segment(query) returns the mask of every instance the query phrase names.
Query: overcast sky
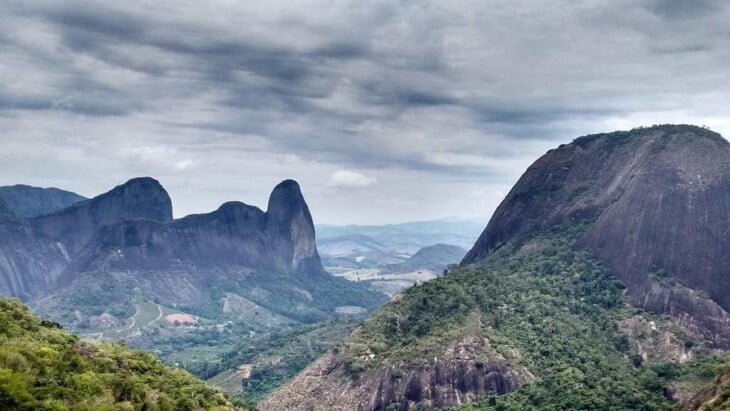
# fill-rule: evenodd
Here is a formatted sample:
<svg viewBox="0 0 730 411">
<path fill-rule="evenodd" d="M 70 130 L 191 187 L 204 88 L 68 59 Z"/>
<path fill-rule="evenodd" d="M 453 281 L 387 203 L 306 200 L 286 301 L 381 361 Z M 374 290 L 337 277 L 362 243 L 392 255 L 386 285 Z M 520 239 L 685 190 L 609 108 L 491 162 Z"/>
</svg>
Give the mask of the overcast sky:
<svg viewBox="0 0 730 411">
<path fill-rule="evenodd" d="M 730 1 L 483 1 L 274 1 L 4 1 L 0 2 L 0 185 L 20 183 L 66 188 L 91 197 L 135 176 L 149 175 L 159 179 L 172 196 L 176 216 L 212 210 L 226 200 L 238 200 L 265 208 L 270 189 L 283 178 L 298 179 L 317 223 L 377 223 L 453 217 L 486 219 L 529 164 L 549 149 L 584 134 L 670 122 L 703 125 L 730 136 Z"/>
</svg>

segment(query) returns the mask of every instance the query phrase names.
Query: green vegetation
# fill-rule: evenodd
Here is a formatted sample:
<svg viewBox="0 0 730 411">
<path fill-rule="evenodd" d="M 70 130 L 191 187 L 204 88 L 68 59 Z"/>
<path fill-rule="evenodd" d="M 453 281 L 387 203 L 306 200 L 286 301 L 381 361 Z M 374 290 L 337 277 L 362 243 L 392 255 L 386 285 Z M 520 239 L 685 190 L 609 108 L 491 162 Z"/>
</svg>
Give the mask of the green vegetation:
<svg viewBox="0 0 730 411">
<path fill-rule="evenodd" d="M 367 284 L 354 283 L 342 278 L 326 275 L 308 275 L 294 276 L 284 273 L 256 271 L 245 275 L 232 275 L 222 276 L 212 287 L 210 301 L 219 302 L 225 294 L 231 292 L 236 293 L 273 312 L 302 323 L 312 323 L 325 320 L 333 316 L 336 307 L 356 304 L 370 311 L 380 306 L 386 299 L 385 295 L 373 289 Z M 216 313 L 201 312 L 200 315 L 210 318 L 215 318 Z M 190 307 L 188 311 L 196 313 L 196 307 Z M 220 308 L 216 306 L 213 310 L 218 310 L 218 317 Z"/>
<path fill-rule="evenodd" d="M 480 265 L 454 269 L 446 276 L 407 290 L 401 299 L 390 304 L 365 322 L 363 327 L 354 333 L 350 343 L 347 361 L 354 378 L 368 368 L 406 361 L 414 364 L 441 354 L 445 342 L 452 341 L 474 314 L 478 316 L 482 332 L 496 351 L 513 364 L 526 367 L 537 377 L 521 389 L 463 410 L 565 410 L 569 409 L 634 410 L 670 410 L 674 405 L 663 395 L 668 383 L 680 377 L 685 372 L 661 373 L 655 367 L 630 360 L 628 337 L 619 330 L 617 321 L 642 312 L 624 303 L 621 284 L 586 252 L 575 250 L 571 245 L 586 227 L 565 226 L 504 246 Z"/>
<path fill-rule="evenodd" d="M 37 318 L 19 301 L 12 299 L 0 299 L 0 409 L 17 410 L 202 410 L 234 408 L 223 395 L 185 371 L 166 367 L 151 354 L 130 350 L 117 343 L 95 344 L 85 342 L 62 330 L 58 324 Z"/>
<path fill-rule="evenodd" d="M 730 358 L 724 363 L 724 368 L 721 373 L 716 379 L 714 383 L 714 396 L 704 403 L 701 409 L 703 411 L 722 411 L 730 409 Z"/>
<path fill-rule="evenodd" d="M 205 370 L 216 374 L 231 369 L 235 369 L 242 364 L 252 364 L 253 368 L 250 376 L 240 388 L 245 399 L 256 402 L 261 400 L 269 393 L 293 377 L 318 358 L 325 354 L 327 350 L 336 346 L 357 326 L 361 319 L 349 318 L 341 318 L 278 333 L 240 345 L 221 357 L 219 361 Z M 221 378 L 214 378 L 208 381 L 216 385 Z"/>
</svg>

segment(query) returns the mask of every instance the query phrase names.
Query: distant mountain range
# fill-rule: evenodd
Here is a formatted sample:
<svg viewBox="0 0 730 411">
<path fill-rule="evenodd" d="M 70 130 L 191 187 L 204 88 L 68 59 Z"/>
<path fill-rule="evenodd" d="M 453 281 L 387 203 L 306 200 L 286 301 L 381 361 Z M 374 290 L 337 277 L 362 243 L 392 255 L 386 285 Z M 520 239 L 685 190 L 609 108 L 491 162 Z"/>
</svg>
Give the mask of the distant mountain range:
<svg viewBox="0 0 730 411">
<path fill-rule="evenodd" d="M 228 319 L 252 316 L 251 324 L 269 324 L 270 317 L 286 322 L 311 322 L 337 314 L 339 307 L 357 308 L 363 311 L 377 307 L 386 297 L 363 284 L 352 283 L 327 274 L 322 267 L 314 240 L 314 225 L 298 184 L 289 179 L 273 189 L 266 212 L 240 202 L 225 203 L 216 211 L 173 220 L 171 199 L 158 181 L 147 177 L 133 179 L 99 196 L 84 200 L 67 192 L 18 186 L 5 191 L 15 206 L 0 223 L 0 293 L 23 298 L 36 310 L 74 328 L 94 332 L 127 327 L 138 333 L 142 328 L 133 318 L 148 301 L 157 304 L 161 315 L 164 310 L 175 310 L 209 319 Z M 39 209 L 50 212 L 37 216 Z"/>
<path fill-rule="evenodd" d="M 439 243 L 456 245 L 466 248 L 471 247 L 483 228 L 483 222 L 474 221 L 442 220 L 412 222 L 382 225 L 346 225 L 342 226 L 324 225 L 317 225 L 317 238 L 319 242 L 330 242 L 337 238 L 351 238 L 358 235 L 365 236 L 392 250 L 410 251 L 411 254 L 423 247 Z"/>
<path fill-rule="evenodd" d="M 394 263 L 390 262 L 369 267 L 348 269 L 340 267 L 329 267 L 335 275 L 341 276 L 349 280 L 369 283 L 375 288 L 391 296 L 415 284 L 431 280 L 442 275 L 450 265 L 456 265 L 466 254 L 467 250 L 458 246 L 443 244 L 436 244 L 419 249 L 414 255 Z M 362 260 L 356 264 L 371 263 L 367 260 Z M 392 260 L 379 260 L 383 262 Z"/>
<path fill-rule="evenodd" d="M 468 221 L 444 221 L 427 221 L 385 225 L 318 226 L 317 243 L 325 268 L 332 273 L 354 281 L 368 281 L 380 290 L 392 295 L 416 282 L 422 282 L 439 276 L 447 265 L 457 263 L 464 255 L 467 247 L 471 247 L 480 232 L 482 224 Z"/>
</svg>

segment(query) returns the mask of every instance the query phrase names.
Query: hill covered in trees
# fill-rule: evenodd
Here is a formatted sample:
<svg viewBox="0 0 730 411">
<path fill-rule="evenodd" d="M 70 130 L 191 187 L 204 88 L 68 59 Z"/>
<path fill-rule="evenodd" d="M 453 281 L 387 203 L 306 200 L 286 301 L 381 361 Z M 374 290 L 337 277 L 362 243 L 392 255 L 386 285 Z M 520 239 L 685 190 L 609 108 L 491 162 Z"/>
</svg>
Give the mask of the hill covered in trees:
<svg viewBox="0 0 730 411">
<path fill-rule="evenodd" d="M 130 350 L 119 343 L 98 344 L 86 342 L 63 330 L 56 323 L 40 319 L 32 314 L 29 309 L 17 300 L 2 298 L 0 302 L 0 409 L 9 410 L 229 410 L 240 409 L 229 402 L 223 395 L 185 371 L 165 366 L 152 355 L 141 351 Z"/>
</svg>

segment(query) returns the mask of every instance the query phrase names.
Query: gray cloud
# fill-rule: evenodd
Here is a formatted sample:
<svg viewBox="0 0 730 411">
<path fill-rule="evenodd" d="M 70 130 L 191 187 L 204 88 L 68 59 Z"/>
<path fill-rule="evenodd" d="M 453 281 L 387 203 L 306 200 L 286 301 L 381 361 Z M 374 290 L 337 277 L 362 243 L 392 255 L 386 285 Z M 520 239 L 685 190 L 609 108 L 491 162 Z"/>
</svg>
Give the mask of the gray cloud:
<svg viewBox="0 0 730 411">
<path fill-rule="evenodd" d="M 91 194 L 135 174 L 154 174 L 176 194 L 178 214 L 206 210 L 227 199 L 261 199 L 275 179 L 293 177 L 312 187 L 311 196 L 325 221 L 346 222 L 426 218 L 460 213 L 485 217 L 528 164 L 547 149 L 582 134 L 664 122 L 701 123 L 724 133 L 730 131 L 726 101 L 730 95 L 729 5 L 719 1 L 501 1 L 457 0 L 450 2 L 380 0 L 372 2 L 228 2 L 220 0 L 181 5 L 177 2 L 34 1 L 11 1 L 0 4 L 0 76 L 7 81 L 0 89 L 0 153 L 4 183 L 56 184 Z M 328 180 L 339 169 L 378 181 L 341 192 Z M 475 202 L 468 193 L 482 193 L 483 199 Z"/>
</svg>

